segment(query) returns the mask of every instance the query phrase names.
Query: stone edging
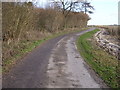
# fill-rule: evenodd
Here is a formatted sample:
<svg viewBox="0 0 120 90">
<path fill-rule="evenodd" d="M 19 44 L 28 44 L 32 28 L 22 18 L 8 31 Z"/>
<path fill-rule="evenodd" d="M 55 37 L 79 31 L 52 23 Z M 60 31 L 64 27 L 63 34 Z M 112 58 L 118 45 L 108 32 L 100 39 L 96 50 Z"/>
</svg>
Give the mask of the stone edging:
<svg viewBox="0 0 120 90">
<path fill-rule="evenodd" d="M 95 39 L 97 43 L 101 48 L 105 49 L 105 51 L 106 51 L 118 58 L 119 61 L 120 59 L 120 46 L 110 42 L 104 38 L 102 36 L 103 31 L 104 33 L 104 29 L 102 30 L 97 32 L 94 36 Z"/>
</svg>

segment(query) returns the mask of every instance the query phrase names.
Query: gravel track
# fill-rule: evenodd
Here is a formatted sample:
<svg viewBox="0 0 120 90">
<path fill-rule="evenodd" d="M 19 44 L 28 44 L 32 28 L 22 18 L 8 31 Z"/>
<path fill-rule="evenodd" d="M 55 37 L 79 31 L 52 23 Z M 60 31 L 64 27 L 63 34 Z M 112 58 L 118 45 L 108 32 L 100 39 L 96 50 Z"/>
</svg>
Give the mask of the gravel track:
<svg viewBox="0 0 120 90">
<path fill-rule="evenodd" d="M 58 37 L 50 40 L 44 43 L 38 47 L 26 56 L 16 65 L 12 68 L 8 74 L 3 75 L 3 88 L 103 88 L 107 87 L 104 83 L 98 76 L 86 63 L 80 55 L 75 44 L 76 38 L 81 35 L 89 31 L 91 31 L 95 29 L 96 28 L 92 28 L 82 32 L 69 34 L 61 36 Z"/>
</svg>

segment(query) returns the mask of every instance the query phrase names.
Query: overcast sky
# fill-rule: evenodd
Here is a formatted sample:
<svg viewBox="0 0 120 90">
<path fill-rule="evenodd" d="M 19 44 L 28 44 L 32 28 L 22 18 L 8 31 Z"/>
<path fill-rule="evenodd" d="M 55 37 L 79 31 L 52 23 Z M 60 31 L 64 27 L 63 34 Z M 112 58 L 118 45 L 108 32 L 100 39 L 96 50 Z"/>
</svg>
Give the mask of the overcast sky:
<svg viewBox="0 0 120 90">
<path fill-rule="evenodd" d="M 118 24 L 118 1 L 120 1 L 120 0 L 87 0 L 91 2 L 91 5 L 93 5 L 95 9 L 94 14 L 92 14 L 90 15 L 91 19 L 88 23 L 90 25 L 109 25 Z M 46 2 L 46 0 L 37 0 L 39 1 L 39 5 L 42 7 L 44 7 Z"/>
<path fill-rule="evenodd" d="M 120 0 L 92 0 L 91 2 L 95 9 L 94 14 L 90 15 L 91 19 L 88 23 L 88 24 L 93 25 L 105 25 L 118 24 L 118 1 L 120 1 Z"/>
</svg>

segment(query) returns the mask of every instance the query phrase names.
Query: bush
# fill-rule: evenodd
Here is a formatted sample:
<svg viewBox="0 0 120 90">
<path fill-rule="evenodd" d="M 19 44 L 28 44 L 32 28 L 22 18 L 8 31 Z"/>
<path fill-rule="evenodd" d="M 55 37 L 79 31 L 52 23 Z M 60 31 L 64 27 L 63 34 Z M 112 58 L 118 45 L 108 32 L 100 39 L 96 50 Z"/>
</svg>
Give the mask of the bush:
<svg viewBox="0 0 120 90">
<path fill-rule="evenodd" d="M 62 12 L 62 11 L 51 8 L 44 9 L 35 7 L 34 6 L 31 2 L 3 2 L 2 5 L 2 18 L 3 40 L 3 60 L 10 57 L 17 52 L 14 51 L 14 49 L 17 49 L 21 47 L 20 44 L 23 41 L 29 41 L 41 39 L 46 36 L 43 35 L 46 33 L 61 32 L 59 31 L 64 30 L 65 26 L 67 28 L 72 27 L 70 28 L 77 27 L 84 27 L 87 25 L 88 17 L 87 15 L 81 12 L 78 13 L 72 12 L 69 13 L 68 17 L 65 18 L 65 17 Z"/>
</svg>

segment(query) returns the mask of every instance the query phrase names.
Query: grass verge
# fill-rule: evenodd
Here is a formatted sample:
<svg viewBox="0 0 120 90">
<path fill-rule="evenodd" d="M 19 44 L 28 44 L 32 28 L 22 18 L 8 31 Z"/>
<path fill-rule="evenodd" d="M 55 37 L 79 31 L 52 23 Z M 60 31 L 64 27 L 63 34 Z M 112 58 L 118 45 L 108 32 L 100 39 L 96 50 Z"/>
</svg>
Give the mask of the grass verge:
<svg viewBox="0 0 120 90">
<path fill-rule="evenodd" d="M 16 53 L 14 54 L 10 57 L 2 62 L 3 68 L 2 66 L 2 70 L 3 74 L 9 72 L 9 71 L 11 68 L 11 67 L 15 65 L 19 60 L 20 59 L 26 55 L 26 54 L 30 52 L 35 48 L 40 45 L 44 42 L 50 39 L 63 35 L 70 33 L 82 31 L 86 29 L 86 28 L 80 30 L 78 29 L 79 30 L 69 31 L 65 31 L 67 30 L 57 33 L 55 33 L 49 36 L 44 38 L 45 39 L 32 41 L 27 41 L 25 40 L 20 42 L 18 46 L 21 46 L 19 48 L 17 47 L 13 49 L 15 50 L 12 50 Z"/>
<path fill-rule="evenodd" d="M 95 71 L 106 83 L 109 87 L 114 88 L 118 88 L 118 75 L 117 70 L 118 66 L 118 62 L 117 58 L 116 58 L 113 56 L 109 54 L 105 51 L 97 46 L 95 40 L 94 42 L 93 35 L 98 31 L 100 30 L 97 29 L 93 31 L 91 31 L 89 32 L 84 34 L 79 37 L 76 43 L 77 43 L 77 46 L 79 51 L 81 55 L 84 59 Z"/>
</svg>

